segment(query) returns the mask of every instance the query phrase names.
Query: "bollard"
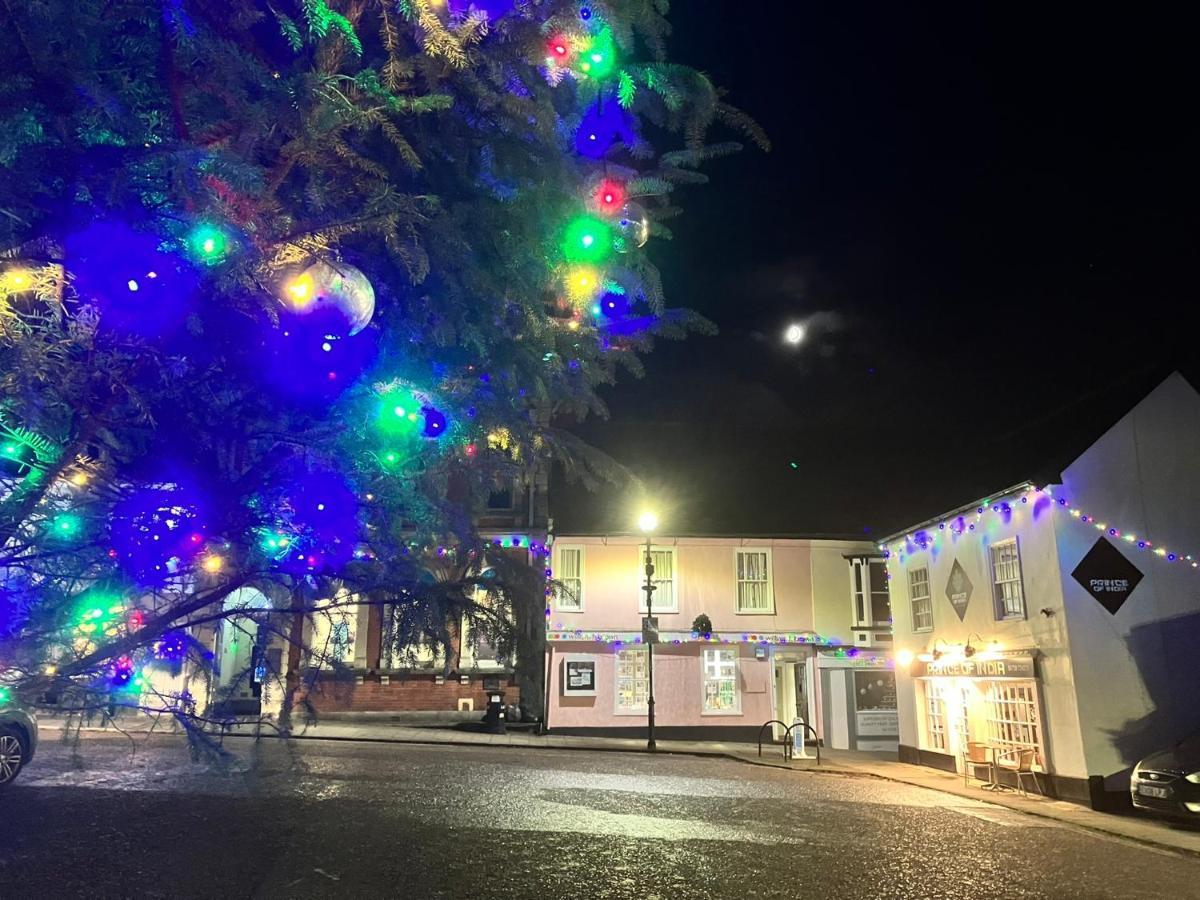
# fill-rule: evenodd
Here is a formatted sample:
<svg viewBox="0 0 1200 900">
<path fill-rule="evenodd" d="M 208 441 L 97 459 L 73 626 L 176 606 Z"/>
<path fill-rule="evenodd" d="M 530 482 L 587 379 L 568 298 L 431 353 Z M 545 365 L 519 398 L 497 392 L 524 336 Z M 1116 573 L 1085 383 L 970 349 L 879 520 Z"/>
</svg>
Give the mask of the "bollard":
<svg viewBox="0 0 1200 900">
<path fill-rule="evenodd" d="M 798 716 L 794 718 L 792 729 L 793 747 L 793 759 L 812 759 L 813 757 L 806 752 L 805 735 L 805 723 L 802 717 Z"/>
</svg>

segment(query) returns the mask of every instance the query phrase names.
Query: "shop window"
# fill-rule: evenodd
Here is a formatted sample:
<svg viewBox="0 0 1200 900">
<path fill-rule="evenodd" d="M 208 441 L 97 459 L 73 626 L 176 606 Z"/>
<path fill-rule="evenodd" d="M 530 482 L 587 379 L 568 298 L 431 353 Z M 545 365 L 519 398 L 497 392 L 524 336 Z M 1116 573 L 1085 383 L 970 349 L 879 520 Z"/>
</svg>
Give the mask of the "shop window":
<svg viewBox="0 0 1200 900">
<path fill-rule="evenodd" d="M 651 582 L 655 587 L 652 603 L 654 612 L 678 612 L 676 592 L 676 560 L 674 548 L 655 548 L 650 549 L 654 571 Z M 645 548 L 641 547 L 638 551 L 639 569 L 639 610 L 646 613 L 646 598 L 643 586 L 645 577 L 644 570 Z"/>
<path fill-rule="evenodd" d="M 615 711 L 619 714 L 643 714 L 647 711 L 649 691 L 648 656 L 645 646 L 618 650 L 616 664 Z"/>
<path fill-rule="evenodd" d="M 919 632 L 933 630 L 933 616 L 929 574 L 928 566 L 908 570 L 908 583 L 911 608 L 912 626 L 914 632 Z"/>
<path fill-rule="evenodd" d="M 1037 751 L 1039 764 L 1042 760 L 1040 716 L 1035 682 L 1005 682 L 995 681 L 986 683 L 986 716 L 989 743 L 1007 749 L 1033 749 Z"/>
<path fill-rule="evenodd" d="M 554 572 L 554 576 L 558 583 L 555 593 L 555 606 L 558 611 L 569 612 L 582 612 L 584 608 L 583 601 L 583 581 L 584 549 L 581 547 L 555 546 L 557 562 Z"/>
<path fill-rule="evenodd" d="M 766 549 L 761 550 L 737 549 L 735 553 L 735 568 L 737 591 L 737 613 L 774 613 L 774 605 L 770 569 L 770 551 Z"/>
<path fill-rule="evenodd" d="M 1025 611 L 1018 544 L 1015 537 L 990 545 L 990 555 L 993 583 L 993 595 L 996 619 L 1025 618 Z"/>
<path fill-rule="evenodd" d="M 702 711 L 707 714 L 740 714 L 740 697 L 737 687 L 737 651 L 729 648 L 705 648 L 702 655 L 703 703 Z"/>
</svg>

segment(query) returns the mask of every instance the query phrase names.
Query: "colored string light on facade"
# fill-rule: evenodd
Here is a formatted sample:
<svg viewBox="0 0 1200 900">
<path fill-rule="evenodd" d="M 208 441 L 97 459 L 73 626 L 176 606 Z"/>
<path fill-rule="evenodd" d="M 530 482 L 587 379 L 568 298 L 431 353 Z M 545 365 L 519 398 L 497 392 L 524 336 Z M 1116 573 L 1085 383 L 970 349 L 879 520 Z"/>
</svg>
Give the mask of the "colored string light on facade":
<svg viewBox="0 0 1200 900">
<path fill-rule="evenodd" d="M 1155 544 L 1131 531 L 1125 531 L 1111 524 L 1105 519 L 1092 515 L 1073 505 L 1064 497 L 1055 497 L 1052 488 L 1048 486 L 1042 489 L 1030 488 L 1015 498 L 1020 507 L 1032 506 L 1036 511 L 1039 503 L 1045 503 L 1079 521 L 1110 537 L 1119 539 L 1137 550 L 1149 551 L 1168 562 L 1183 561 L 1194 569 L 1200 569 L 1200 555 L 1180 554 Z M 935 547 L 942 541 L 945 531 L 957 535 L 974 532 L 987 516 L 997 516 L 1008 522 L 1019 508 L 1008 501 L 994 501 L 989 498 L 980 502 L 973 514 L 960 515 L 937 523 L 935 531 L 933 525 L 908 535 L 891 550 L 885 545 L 880 545 L 886 556 L 896 553 L 900 562 L 917 552 Z"/>
</svg>

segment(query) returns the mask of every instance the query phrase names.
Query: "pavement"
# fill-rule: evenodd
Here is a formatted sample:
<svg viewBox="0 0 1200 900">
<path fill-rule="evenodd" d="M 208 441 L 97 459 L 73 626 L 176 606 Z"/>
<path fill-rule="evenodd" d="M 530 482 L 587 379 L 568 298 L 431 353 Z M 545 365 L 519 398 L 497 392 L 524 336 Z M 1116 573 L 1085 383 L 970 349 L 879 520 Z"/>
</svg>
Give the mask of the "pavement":
<svg viewBox="0 0 1200 900">
<path fill-rule="evenodd" d="M 309 898 L 664 898 L 938 898 L 942 900 L 1157 900 L 1197 896 L 1200 859 L 966 798 L 885 779 L 802 773 L 715 756 L 557 750 L 534 746 L 452 745 L 351 740 L 226 740 L 224 756 L 191 758 L 180 735 L 89 732 L 79 741 L 47 731 L 32 766 L 0 794 L 0 898 Z"/>
<path fill-rule="evenodd" d="M 785 760 L 780 744 L 764 744 L 760 755 L 757 746 L 734 742 L 657 740 L 657 754 L 723 758 L 754 765 L 814 774 L 880 779 L 935 791 L 993 805 L 1162 849 L 1200 856 L 1200 828 L 1134 811 L 1128 814 L 1102 813 L 1073 803 L 1027 794 L 985 791 L 976 784 L 965 785 L 960 775 L 897 761 L 894 754 L 821 749 L 820 760 Z M 294 739 L 459 746 L 482 746 L 602 752 L 647 753 L 645 739 L 541 734 L 514 730 L 500 736 L 452 727 L 418 726 L 376 721 L 361 723 L 339 721 L 309 724 L 293 733 Z M 242 726 L 228 731 L 233 737 L 278 736 L 271 727 Z M 153 729 L 154 722 L 141 717 L 121 722 L 121 727 L 135 732 Z M 41 719 L 43 730 L 62 729 L 65 721 Z M 84 728 L 87 734 L 112 729 Z"/>
</svg>

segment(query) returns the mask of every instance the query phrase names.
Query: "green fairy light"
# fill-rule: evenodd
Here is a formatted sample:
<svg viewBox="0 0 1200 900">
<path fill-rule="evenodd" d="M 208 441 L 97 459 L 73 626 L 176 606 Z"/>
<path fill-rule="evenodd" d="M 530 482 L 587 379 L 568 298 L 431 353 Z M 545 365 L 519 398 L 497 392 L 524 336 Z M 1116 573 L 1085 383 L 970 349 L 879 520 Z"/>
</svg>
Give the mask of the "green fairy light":
<svg viewBox="0 0 1200 900">
<path fill-rule="evenodd" d="M 563 255 L 570 263 L 601 263 L 608 257 L 613 248 L 612 232 L 608 224 L 599 219 L 588 216 L 580 216 L 570 222 L 565 231 L 562 244 Z"/>
<path fill-rule="evenodd" d="M 376 427 L 385 435 L 403 438 L 415 438 L 423 428 L 422 403 L 410 389 L 394 388 L 383 393 L 380 398 L 375 421 Z"/>
<path fill-rule="evenodd" d="M 76 515 L 68 513 L 64 513 L 55 517 L 51 523 L 51 531 L 56 536 L 64 538 L 71 538 L 77 536 L 81 529 L 81 519 Z"/>
<path fill-rule="evenodd" d="M 616 60 L 615 47 L 611 30 L 604 26 L 592 38 L 580 53 L 578 65 L 580 72 L 589 77 L 596 79 L 602 79 L 608 77 L 614 71 Z"/>
<path fill-rule="evenodd" d="M 190 234 L 188 238 L 188 245 L 193 255 L 202 262 L 209 264 L 220 262 L 227 255 L 229 248 L 229 239 L 225 232 L 211 225 L 204 224 L 196 227 Z"/>
</svg>

